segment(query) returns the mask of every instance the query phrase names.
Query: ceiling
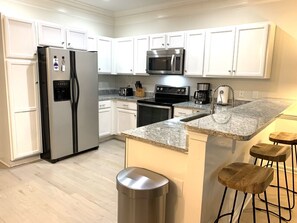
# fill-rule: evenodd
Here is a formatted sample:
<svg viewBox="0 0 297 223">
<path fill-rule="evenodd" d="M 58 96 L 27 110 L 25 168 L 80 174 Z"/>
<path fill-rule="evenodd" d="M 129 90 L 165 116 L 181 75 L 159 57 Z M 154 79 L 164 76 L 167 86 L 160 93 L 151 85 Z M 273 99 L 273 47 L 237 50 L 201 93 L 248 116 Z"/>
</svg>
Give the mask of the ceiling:
<svg viewBox="0 0 297 223">
<path fill-rule="evenodd" d="M 143 8 L 156 8 L 161 5 L 163 9 L 166 5 L 170 6 L 169 5 L 180 3 L 190 3 L 206 1 L 211 1 L 209 0 L 71 0 L 70 2 L 76 3 L 80 3 L 84 5 L 95 6 L 95 7 L 111 11 L 116 12 L 131 10 Z"/>
</svg>

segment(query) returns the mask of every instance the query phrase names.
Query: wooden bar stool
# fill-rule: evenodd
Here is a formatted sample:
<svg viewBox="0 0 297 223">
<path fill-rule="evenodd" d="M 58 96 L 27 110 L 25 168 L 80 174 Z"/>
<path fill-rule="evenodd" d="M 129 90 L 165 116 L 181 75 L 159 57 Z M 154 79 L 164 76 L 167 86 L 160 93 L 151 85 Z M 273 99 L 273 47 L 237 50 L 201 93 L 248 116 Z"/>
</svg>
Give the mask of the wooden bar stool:
<svg viewBox="0 0 297 223">
<path fill-rule="evenodd" d="M 246 163 L 233 163 L 221 169 L 218 175 L 218 180 L 225 188 L 218 215 L 214 223 L 218 223 L 220 218 L 225 217 L 230 215 L 230 223 L 233 221 L 234 210 L 235 208 L 238 190 L 244 193 L 244 197 L 239 214 L 238 221 L 239 222 L 243 209 L 246 198 L 248 193 L 252 195 L 253 217 L 254 223 L 256 222 L 256 218 L 255 209 L 256 211 L 255 202 L 255 194 L 259 194 L 264 193 L 266 207 L 267 219 L 269 223 L 270 221 L 267 198 L 266 189 L 269 185 L 273 179 L 274 172 L 272 168 L 266 168 Z M 221 215 L 221 213 L 223 206 L 227 190 L 229 188 L 236 190 L 233 204 L 232 211 Z"/>
<path fill-rule="evenodd" d="M 297 164 L 297 151 L 296 147 L 297 143 L 297 135 L 296 133 L 282 132 L 274 132 L 269 135 L 269 140 L 273 142 L 274 144 L 278 145 L 279 143 L 282 144 L 289 145 L 291 148 L 292 158 L 291 156 L 292 175 L 292 189 L 289 189 L 290 192 L 294 194 L 293 197 L 293 203 L 292 208 L 296 207 L 295 206 L 295 196 L 297 193 L 295 190 L 295 182 L 294 163 L 294 156 L 293 154 L 295 153 L 296 166 Z"/>
<path fill-rule="evenodd" d="M 251 147 L 250 151 L 250 155 L 254 157 L 255 157 L 255 164 L 257 163 L 257 159 L 261 159 L 261 166 L 264 160 L 268 161 L 267 166 L 272 166 L 274 162 L 276 163 L 277 173 L 277 185 L 278 203 L 277 205 L 269 202 L 269 204 L 271 204 L 278 207 L 279 214 L 273 213 L 279 216 L 279 220 L 281 223 L 281 219 L 288 221 L 292 220 L 291 219 L 291 211 L 292 207 L 290 203 L 289 191 L 287 177 L 286 169 L 286 165 L 285 163 L 288 158 L 290 155 L 290 148 L 287 146 L 274 145 L 270 144 L 263 143 L 259 143 Z M 281 186 L 280 187 L 279 172 L 279 163 L 283 163 L 285 178 L 285 190 L 286 188 L 288 206 L 287 207 L 281 206 L 280 194 L 280 190 Z M 289 214 L 289 219 L 284 218 L 281 213 L 281 208 L 284 208 L 288 210 Z"/>
</svg>

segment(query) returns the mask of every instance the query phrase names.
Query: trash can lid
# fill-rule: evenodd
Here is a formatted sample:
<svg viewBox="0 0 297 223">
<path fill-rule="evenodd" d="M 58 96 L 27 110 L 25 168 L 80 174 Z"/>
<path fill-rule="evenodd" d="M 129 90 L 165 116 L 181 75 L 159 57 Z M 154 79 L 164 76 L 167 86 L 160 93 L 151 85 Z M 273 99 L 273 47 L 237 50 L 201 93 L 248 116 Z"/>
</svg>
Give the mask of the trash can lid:
<svg viewBox="0 0 297 223">
<path fill-rule="evenodd" d="M 124 169 L 118 173 L 117 177 L 117 189 L 122 192 L 134 197 L 136 195 L 141 196 L 141 192 L 144 197 L 148 196 L 159 196 L 168 193 L 168 186 L 169 180 L 165 177 L 159 174 L 149 170 L 143 168 L 135 167 L 129 167 Z M 134 193 L 130 192 L 134 191 Z"/>
</svg>

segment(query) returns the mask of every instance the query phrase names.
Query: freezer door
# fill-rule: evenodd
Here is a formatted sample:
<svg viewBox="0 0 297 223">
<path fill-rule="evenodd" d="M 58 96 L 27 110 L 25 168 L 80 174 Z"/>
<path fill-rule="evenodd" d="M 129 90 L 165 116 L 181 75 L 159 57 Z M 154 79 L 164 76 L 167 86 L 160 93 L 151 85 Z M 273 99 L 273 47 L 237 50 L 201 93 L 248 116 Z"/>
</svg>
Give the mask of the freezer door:
<svg viewBox="0 0 297 223">
<path fill-rule="evenodd" d="M 77 115 L 78 137 L 78 152 L 80 152 L 91 148 L 98 147 L 99 143 L 98 116 L 98 85 L 97 62 L 97 53 L 89 52 L 82 52 L 76 51 L 76 69 L 79 87 L 79 94 Z"/>
<path fill-rule="evenodd" d="M 46 49 L 47 57 L 47 74 L 48 72 L 47 80 L 49 115 L 49 125 L 50 143 L 50 147 L 51 159 L 57 159 L 69 155 L 73 154 L 72 126 L 72 114 L 70 100 L 70 70 L 69 51 L 61 49 L 48 48 Z"/>
</svg>

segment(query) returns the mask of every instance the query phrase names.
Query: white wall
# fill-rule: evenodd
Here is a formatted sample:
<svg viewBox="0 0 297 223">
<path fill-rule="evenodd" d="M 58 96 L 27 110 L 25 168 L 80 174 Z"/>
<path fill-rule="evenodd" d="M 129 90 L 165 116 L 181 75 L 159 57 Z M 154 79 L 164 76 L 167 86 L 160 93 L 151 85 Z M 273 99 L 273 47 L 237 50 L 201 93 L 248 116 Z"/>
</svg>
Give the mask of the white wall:
<svg viewBox="0 0 297 223">
<path fill-rule="evenodd" d="M 163 10 L 142 14 L 137 14 L 130 16 L 123 16 L 115 18 L 115 37 L 137 35 L 153 33 L 205 28 L 239 24 L 266 21 L 271 21 L 277 25 L 275 44 L 271 77 L 269 80 L 224 79 L 208 79 L 184 78 L 184 82 L 195 88 L 197 82 L 210 82 L 214 87 L 220 84 L 230 84 L 236 91 L 241 90 L 246 91 L 249 98 L 255 90 L 259 92 L 259 97 L 264 96 L 297 99 L 297 26 L 295 21 L 297 21 L 297 0 L 275 0 L 271 1 L 263 0 L 255 0 L 247 2 L 259 2 L 259 4 L 246 3 L 238 4 L 239 1 L 232 0 L 226 1 L 221 1 L 210 1 L 211 3 L 203 3 L 189 6 Z M 145 86 L 152 90 L 152 83 L 165 83 L 164 79 L 160 77 L 154 77 L 146 78 L 138 77 L 137 79 L 143 80 Z M 118 85 L 130 84 L 133 78 L 125 78 L 121 77 L 117 79 Z"/>
</svg>

